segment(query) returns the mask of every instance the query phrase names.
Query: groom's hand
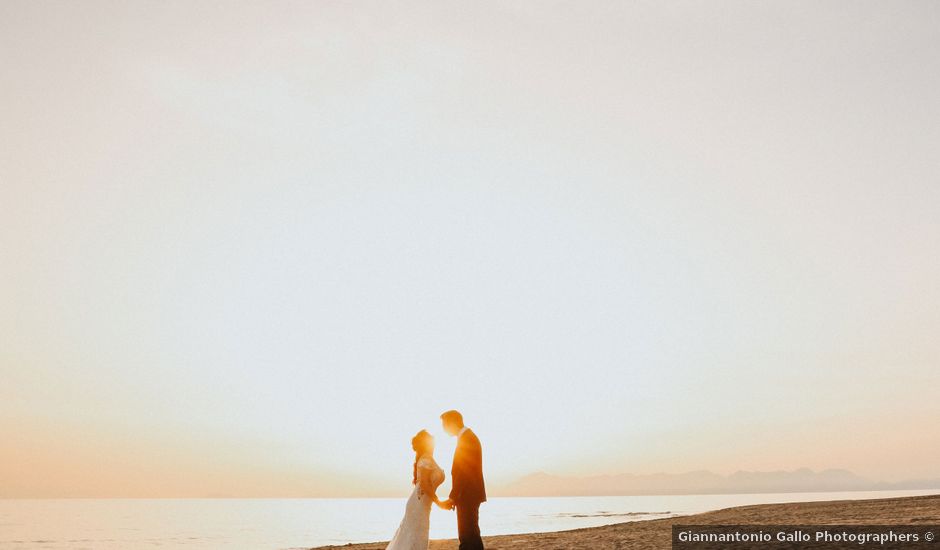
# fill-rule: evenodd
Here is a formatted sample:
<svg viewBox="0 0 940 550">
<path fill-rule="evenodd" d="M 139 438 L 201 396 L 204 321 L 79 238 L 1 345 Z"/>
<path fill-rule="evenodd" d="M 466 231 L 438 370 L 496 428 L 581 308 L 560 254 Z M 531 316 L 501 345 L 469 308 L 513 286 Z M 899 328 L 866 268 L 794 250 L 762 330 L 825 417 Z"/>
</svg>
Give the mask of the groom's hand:
<svg viewBox="0 0 940 550">
<path fill-rule="evenodd" d="M 440 502 L 439 505 L 442 509 L 447 510 L 453 510 L 454 508 L 454 504 L 452 500 L 448 499 L 447 500 Z"/>
</svg>

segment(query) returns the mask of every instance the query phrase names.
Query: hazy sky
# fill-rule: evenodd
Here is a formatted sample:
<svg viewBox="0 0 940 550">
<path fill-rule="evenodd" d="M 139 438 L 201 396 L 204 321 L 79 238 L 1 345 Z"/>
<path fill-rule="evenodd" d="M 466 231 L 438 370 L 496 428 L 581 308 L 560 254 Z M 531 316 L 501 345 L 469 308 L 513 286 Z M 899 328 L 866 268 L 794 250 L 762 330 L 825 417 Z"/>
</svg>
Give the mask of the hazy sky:
<svg viewBox="0 0 940 550">
<path fill-rule="evenodd" d="M 940 475 L 940 2 L 426 2 L 51 2 L 6 0 L 0 11 L 0 496 L 101 495 L 346 495 L 407 493 L 411 475 L 410 436 L 423 426 L 441 434 L 438 413 L 456 406 L 482 438 L 492 486 L 537 470 L 566 475 L 839 467 L 884 480 Z M 448 463 L 453 442 L 440 435 L 439 461 Z"/>
</svg>

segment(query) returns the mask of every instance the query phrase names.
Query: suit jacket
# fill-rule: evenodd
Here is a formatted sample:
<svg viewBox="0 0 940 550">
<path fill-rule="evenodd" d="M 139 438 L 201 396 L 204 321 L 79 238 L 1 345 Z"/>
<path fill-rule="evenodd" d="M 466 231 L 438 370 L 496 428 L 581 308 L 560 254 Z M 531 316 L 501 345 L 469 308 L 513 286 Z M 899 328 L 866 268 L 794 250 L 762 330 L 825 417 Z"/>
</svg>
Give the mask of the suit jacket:
<svg viewBox="0 0 940 550">
<path fill-rule="evenodd" d="M 486 501 L 486 497 L 482 467 L 482 447 L 480 441 L 472 431 L 467 429 L 459 438 L 456 446 L 451 474 L 452 488 L 449 498 L 457 505 L 477 505 Z"/>
</svg>

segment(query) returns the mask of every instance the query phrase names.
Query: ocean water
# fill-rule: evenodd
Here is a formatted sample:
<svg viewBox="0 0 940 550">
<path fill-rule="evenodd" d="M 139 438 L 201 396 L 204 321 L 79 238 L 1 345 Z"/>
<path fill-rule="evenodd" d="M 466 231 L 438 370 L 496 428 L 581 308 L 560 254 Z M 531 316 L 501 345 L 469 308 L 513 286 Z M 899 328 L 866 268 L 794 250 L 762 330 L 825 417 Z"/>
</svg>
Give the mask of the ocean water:
<svg viewBox="0 0 940 550">
<path fill-rule="evenodd" d="M 85 549 L 126 550 L 155 548 L 190 550 L 214 549 L 237 550 L 273 550 L 307 548 L 320 545 L 387 540 L 393 535 L 403 512 L 404 499 L 41 499 L 33 500 L 0 500 L 0 549 Z M 696 513 L 745 504 L 873 498 L 934 494 L 935 491 L 888 491 L 866 492 L 607 497 L 493 498 L 481 507 L 481 527 L 485 535 L 554 531 Z M 456 525 L 453 513 L 436 509 L 432 510 L 431 538 L 455 538 Z"/>
</svg>

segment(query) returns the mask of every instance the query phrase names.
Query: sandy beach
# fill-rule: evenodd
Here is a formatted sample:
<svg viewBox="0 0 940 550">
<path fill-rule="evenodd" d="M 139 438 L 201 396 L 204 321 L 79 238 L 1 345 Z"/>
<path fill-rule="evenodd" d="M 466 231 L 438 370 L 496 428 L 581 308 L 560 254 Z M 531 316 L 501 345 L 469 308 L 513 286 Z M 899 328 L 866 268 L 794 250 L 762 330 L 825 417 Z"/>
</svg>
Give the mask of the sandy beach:
<svg viewBox="0 0 940 550">
<path fill-rule="evenodd" d="M 559 532 L 484 537 L 486 547 L 491 550 L 502 549 L 526 550 L 628 548 L 640 550 L 671 548 L 671 525 L 676 524 L 842 524 L 940 524 L 940 494 L 934 495 L 902 498 L 757 505 L 729 508 L 695 515 L 647 521 L 623 523 L 600 527 Z M 322 547 L 313 550 L 337 549 L 352 550 L 384 550 L 386 542 Z M 430 550 L 449 550 L 458 548 L 455 540 L 436 540 L 431 543 Z"/>
</svg>

